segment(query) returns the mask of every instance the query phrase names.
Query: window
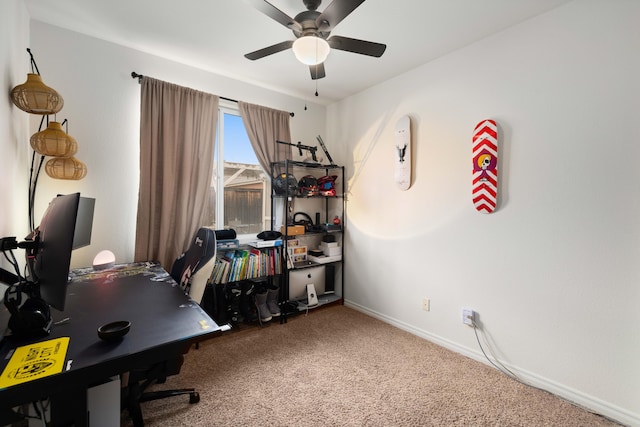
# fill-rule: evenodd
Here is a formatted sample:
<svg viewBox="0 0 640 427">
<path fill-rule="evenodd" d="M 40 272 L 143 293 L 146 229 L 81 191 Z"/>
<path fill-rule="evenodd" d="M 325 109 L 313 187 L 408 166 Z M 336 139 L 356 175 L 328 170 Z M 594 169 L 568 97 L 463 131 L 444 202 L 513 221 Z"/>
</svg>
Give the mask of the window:
<svg viewBox="0 0 640 427">
<path fill-rule="evenodd" d="M 218 125 L 214 161 L 214 167 L 210 192 L 210 224 L 216 229 L 234 229 L 238 235 L 250 235 L 254 236 L 260 232 L 269 228 L 270 220 L 269 196 L 270 192 L 270 181 L 260 165 L 249 140 L 240 115 L 237 109 L 221 106 L 218 115 Z"/>
</svg>

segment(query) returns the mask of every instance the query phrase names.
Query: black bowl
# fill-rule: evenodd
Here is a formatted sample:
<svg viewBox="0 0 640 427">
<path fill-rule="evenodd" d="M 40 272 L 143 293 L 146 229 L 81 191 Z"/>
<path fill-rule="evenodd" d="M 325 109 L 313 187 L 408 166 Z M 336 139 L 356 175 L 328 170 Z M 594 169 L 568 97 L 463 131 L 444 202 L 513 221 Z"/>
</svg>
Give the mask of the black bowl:
<svg viewBox="0 0 640 427">
<path fill-rule="evenodd" d="M 129 332 L 131 326 L 131 322 L 127 321 L 116 321 L 100 326 L 97 331 L 100 338 L 107 341 L 111 341 L 115 340 L 120 339 Z"/>
</svg>

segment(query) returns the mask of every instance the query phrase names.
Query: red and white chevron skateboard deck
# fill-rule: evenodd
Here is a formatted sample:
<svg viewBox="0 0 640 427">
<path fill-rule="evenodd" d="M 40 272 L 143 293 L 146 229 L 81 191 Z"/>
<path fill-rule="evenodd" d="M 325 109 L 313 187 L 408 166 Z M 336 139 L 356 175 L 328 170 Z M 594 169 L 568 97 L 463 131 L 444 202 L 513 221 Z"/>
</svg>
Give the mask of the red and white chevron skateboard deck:
<svg viewBox="0 0 640 427">
<path fill-rule="evenodd" d="M 477 124 L 474 130 L 472 147 L 473 163 L 473 170 L 472 193 L 473 203 L 477 211 L 484 213 L 492 213 L 495 209 L 497 204 L 498 186 L 498 130 L 495 120 L 484 120 Z"/>
</svg>

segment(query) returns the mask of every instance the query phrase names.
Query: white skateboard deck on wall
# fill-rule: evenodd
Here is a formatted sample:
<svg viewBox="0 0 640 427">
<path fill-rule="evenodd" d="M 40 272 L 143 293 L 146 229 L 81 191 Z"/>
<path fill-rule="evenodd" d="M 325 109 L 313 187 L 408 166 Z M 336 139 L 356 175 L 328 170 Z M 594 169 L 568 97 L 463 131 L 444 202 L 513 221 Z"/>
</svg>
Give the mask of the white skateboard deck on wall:
<svg viewBox="0 0 640 427">
<path fill-rule="evenodd" d="M 406 115 L 403 116 L 397 121 L 394 133 L 395 182 L 400 190 L 407 190 L 411 185 L 411 140 L 410 117 Z"/>
</svg>

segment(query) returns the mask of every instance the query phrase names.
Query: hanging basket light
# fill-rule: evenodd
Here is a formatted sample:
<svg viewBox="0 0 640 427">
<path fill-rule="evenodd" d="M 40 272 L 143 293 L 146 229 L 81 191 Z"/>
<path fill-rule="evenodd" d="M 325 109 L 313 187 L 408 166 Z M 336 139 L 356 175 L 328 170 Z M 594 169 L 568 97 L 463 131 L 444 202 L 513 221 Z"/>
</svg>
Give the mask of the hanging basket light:
<svg viewBox="0 0 640 427">
<path fill-rule="evenodd" d="M 87 168 L 84 163 L 74 157 L 55 157 L 48 160 L 45 166 L 46 173 L 51 177 L 56 179 L 73 180 L 81 180 L 87 175 Z"/>
<path fill-rule="evenodd" d="M 27 52 L 29 53 L 32 72 L 28 74 L 26 82 L 13 88 L 10 94 L 10 98 L 15 105 L 22 110 L 29 113 L 43 115 L 54 114 L 60 111 L 64 105 L 64 101 L 58 92 L 44 84 L 41 77 L 36 63 L 31 50 L 27 47 Z"/>
<path fill-rule="evenodd" d="M 64 100 L 58 92 L 44 84 L 40 75 L 33 73 L 28 73 L 26 82 L 13 88 L 11 92 L 11 100 L 20 109 L 28 113 L 44 115 L 49 114 L 54 114 L 60 111 L 64 104 Z"/>
<path fill-rule="evenodd" d="M 71 157 L 76 153 L 78 148 L 77 141 L 63 130 L 61 123 L 52 121 L 45 130 L 35 133 L 30 139 L 31 147 L 38 153 L 45 156 L 64 157 Z"/>
</svg>

